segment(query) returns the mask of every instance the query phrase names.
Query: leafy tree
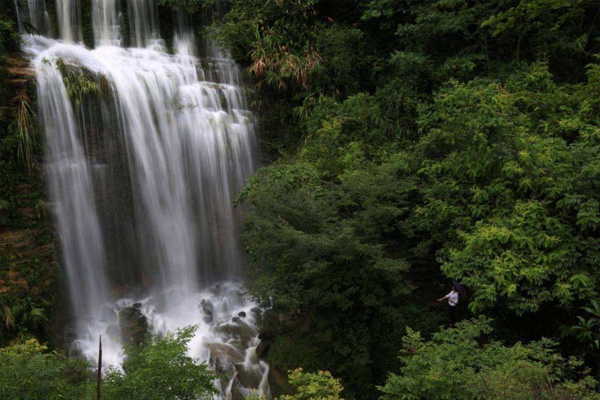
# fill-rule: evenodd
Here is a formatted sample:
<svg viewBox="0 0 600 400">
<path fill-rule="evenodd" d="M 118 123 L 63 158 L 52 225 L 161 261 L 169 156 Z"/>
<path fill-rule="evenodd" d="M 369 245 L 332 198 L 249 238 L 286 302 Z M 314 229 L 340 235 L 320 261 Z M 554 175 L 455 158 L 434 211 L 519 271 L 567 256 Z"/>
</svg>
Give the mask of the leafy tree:
<svg viewBox="0 0 600 400">
<path fill-rule="evenodd" d="M 55 352 L 49 352 L 46 346 L 40 345 L 34 338 L 21 344 L 0 348 L 0 398 L 8 400 L 77 400 L 91 397 L 93 386 L 89 378 L 89 370 L 86 364 L 78 360 L 68 359 Z"/>
<path fill-rule="evenodd" d="M 214 376 L 205 365 L 198 364 L 197 361 L 187 355 L 187 345 L 193 336 L 196 327 L 192 326 L 173 333 L 169 333 L 164 337 L 153 336 L 146 344 L 126 346 L 125 351 L 126 358 L 122 366 L 122 371 L 113 367 L 104 378 L 103 389 L 103 396 L 110 400 L 196 400 L 200 398 L 211 398 L 216 391 L 213 382 Z"/>
<path fill-rule="evenodd" d="M 490 319 L 480 318 L 475 320 L 459 323 L 456 328 L 445 329 L 435 334 L 430 341 L 424 341 L 418 332 L 410 330 L 403 340 L 403 348 L 401 357 L 403 364 L 399 374 L 391 374 L 385 385 L 380 388 L 383 393 L 382 399 L 481 399 L 485 400 L 500 399 L 514 400 L 537 399 L 571 399 L 590 400 L 600 398 L 600 394 L 596 390 L 597 382 L 585 374 L 578 376 L 577 372 L 581 367 L 581 362 L 573 358 L 565 359 L 555 351 L 555 343 L 545 339 L 527 344 L 517 343 L 512 346 L 507 346 L 497 341 L 485 339 L 492 331 Z"/>
<path fill-rule="evenodd" d="M 263 83 L 281 90 L 291 87 L 308 90 L 310 75 L 319 63 L 322 57 L 314 50 L 315 36 L 313 31 L 307 28 L 317 29 L 319 25 L 314 7 L 320 0 L 310 0 L 288 1 L 276 0 L 267 2 L 258 0 L 244 1 L 237 0 L 232 2 L 231 8 L 226 17 L 226 23 L 220 27 L 220 34 L 238 59 L 243 59 L 249 64 L 248 72 L 256 78 L 259 88 Z"/>
<path fill-rule="evenodd" d="M 306 161 L 277 165 L 260 171 L 251 181 L 241 197 L 254 206 L 246 221 L 245 243 L 253 261 L 251 291 L 262 298 L 273 297 L 276 311 L 293 315 L 295 328 L 286 330 L 284 326 L 269 353 L 269 360 L 283 368 L 293 368 L 300 364 L 312 369 L 326 368 L 344 377 L 345 385 L 355 390 L 370 391 L 373 376 L 384 376 L 388 363 L 394 363 L 390 350 L 397 346 L 398 331 L 402 331 L 408 317 L 419 311 L 407 301 L 412 287 L 406 279 L 407 262 L 378 244 L 382 241 L 390 244 L 397 240 L 397 230 L 392 227 L 406 215 L 405 204 L 414 186 L 410 178 L 402 185 L 392 178 L 405 167 L 402 157 L 393 158 L 384 166 L 356 170 L 350 169 L 338 185 L 323 180 L 323 173 L 340 170 L 355 162 L 347 155 L 343 163 L 331 166 L 326 163 L 340 161 L 335 157 L 328 158 L 317 156 L 317 167 Z M 301 157 L 313 159 L 315 152 L 329 150 L 317 145 Z M 344 149 L 334 146 L 330 150 Z"/>
<path fill-rule="evenodd" d="M 327 371 L 319 371 L 315 373 L 304 372 L 301 367 L 295 370 L 290 372 L 288 376 L 289 383 L 295 388 L 296 392 L 294 395 L 284 395 L 279 400 L 343 400 L 340 396 L 343 388 L 337 379 L 333 378 L 331 374 Z"/>
<path fill-rule="evenodd" d="M 126 359 L 121 369 L 115 366 L 111 367 L 102 382 L 102 398 L 112 400 L 196 400 L 200 398 L 212 398 L 216 390 L 214 386 L 214 376 L 208 368 L 187 355 L 187 345 L 195 332 L 195 327 L 189 327 L 174 333 L 169 333 L 164 337 L 152 336 L 145 344 L 125 346 Z M 56 352 L 49 352 L 46 346 L 41 345 L 33 339 L 24 343 L 0 348 L 0 398 L 8 400 L 56 400 L 60 399 L 73 400 L 90 399 L 95 398 L 95 383 L 90 365 L 80 360 L 67 358 Z"/>
<path fill-rule="evenodd" d="M 392 337 L 383 345 L 374 343 L 368 325 L 402 332 L 407 318 L 429 330 L 442 316 L 420 311 L 438 284 L 458 279 L 471 289 L 470 310 L 495 315 L 506 333 L 516 317 L 541 318 L 540 310 L 560 306 L 561 315 L 552 326 L 568 323 L 573 310 L 598 295 L 598 180 L 599 68 L 592 57 L 600 33 L 593 21 L 599 9 L 593 1 L 474 1 L 442 0 L 418 1 L 356 0 L 337 7 L 331 0 L 310 2 L 234 2 L 221 35 L 239 61 L 251 66 L 249 73 L 261 83 L 261 98 L 276 111 L 279 123 L 268 122 L 268 143 L 284 138 L 276 150 L 284 156 L 255 175 L 240 198 L 250 204 L 244 238 L 252 260 L 250 291 L 259 298 L 274 297 L 277 311 L 292 316 L 291 327 L 280 329 L 267 359 L 282 370 L 302 365 L 312 370 L 327 369 L 341 377 L 350 398 L 373 382 L 382 382 L 381 369 L 364 367 L 376 359 L 392 369 L 389 353 L 400 344 Z M 287 51 L 299 57 L 310 48 L 321 58 L 300 83 L 280 73 L 277 62 L 264 57 L 263 72 L 270 71 L 272 80 L 255 74 L 253 50 L 272 41 L 265 54 Z M 529 338 L 539 333 L 526 327 L 510 335 Z M 362 301 L 363 293 L 369 293 L 370 303 Z M 381 272 L 391 264 L 394 272 Z M 279 92 L 270 100 L 269 91 Z M 309 348 L 320 349 L 310 356 Z M 408 296 L 413 285 L 419 288 Z"/>
<path fill-rule="evenodd" d="M 598 201 L 595 181 L 582 178 L 591 172 L 599 148 L 584 135 L 580 136 L 571 132 L 565 137 L 560 113 L 554 114 L 558 121 L 530 112 L 528 103 L 535 103 L 539 114 L 552 94 L 552 102 L 561 101 L 569 108 L 573 97 L 578 99 L 580 94 L 557 91 L 544 66 L 535 66 L 522 74 L 515 75 L 504 85 L 486 80 L 475 80 L 465 84 L 455 84 L 440 92 L 431 107 L 420 115 L 420 130 L 425 133 L 417 146 L 422 155 L 420 173 L 427 183 L 422 190 L 424 201 L 415 211 L 415 227 L 433 233 L 432 240 L 445 243 L 439 255 L 444 262 L 442 268 L 446 274 L 469 285 L 474 293 L 471 307 L 479 311 L 501 300 L 518 313 L 535 311 L 545 302 L 571 303 L 594 296 L 596 284 L 592 276 L 597 257 L 595 207 Z M 542 125 L 545 131 L 535 131 Z"/>
<path fill-rule="evenodd" d="M 215 5 L 215 0 L 159 0 L 157 5 L 161 6 L 170 7 L 175 9 L 182 8 L 189 13 L 195 13 L 199 12 L 203 10 L 209 9 Z"/>
<path fill-rule="evenodd" d="M 596 350 L 600 350 L 600 306 L 597 300 L 592 300 L 589 307 L 584 307 L 583 309 L 586 313 L 586 317 L 578 316 L 578 324 L 571 328 L 572 333 L 579 337 L 581 341 L 590 343 L 591 346 Z"/>
</svg>

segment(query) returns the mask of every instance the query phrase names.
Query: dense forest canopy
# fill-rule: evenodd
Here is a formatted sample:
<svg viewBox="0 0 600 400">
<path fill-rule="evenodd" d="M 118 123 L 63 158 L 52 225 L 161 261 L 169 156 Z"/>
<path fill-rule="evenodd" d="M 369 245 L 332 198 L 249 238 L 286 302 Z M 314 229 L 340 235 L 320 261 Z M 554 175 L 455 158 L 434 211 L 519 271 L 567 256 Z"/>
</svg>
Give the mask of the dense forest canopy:
<svg viewBox="0 0 600 400">
<path fill-rule="evenodd" d="M 262 319 L 262 354 L 276 376 L 290 372 L 290 384 L 280 383 L 274 394 L 291 393 L 286 399 L 448 399 L 599 399 L 600 351 L 600 3 L 596 0 L 229 0 L 223 19 L 197 33 L 216 38 L 247 71 L 252 106 L 258 115 L 262 147 L 267 159 L 238 196 L 234 205 L 245 207 L 244 246 L 251 260 L 247 290 L 263 303 L 271 298 L 278 317 Z M 13 292 L 0 291 L 4 304 L 1 344 L 14 344 L 0 353 L 3 369 L 20 368 L 19 373 L 37 373 L 19 360 L 30 353 L 32 362 L 68 363 L 53 369 L 56 379 L 86 380 L 70 373 L 72 363 L 32 342 L 17 344 L 30 337 L 53 341 L 36 310 L 50 306 L 36 297 L 19 297 Z M 13 228 L 24 222 L 15 217 L 19 181 L 37 179 L 26 172 L 33 167 L 22 149 L 27 143 L 19 124 L 6 122 L 0 133 L 0 223 Z M 470 295 L 459 303 L 461 322 L 450 329 L 446 310 L 434 301 L 447 293 L 453 281 L 462 282 Z M 136 398 L 148 398 L 141 375 L 111 373 L 112 398 L 130 398 L 128 379 L 138 376 Z M 0 50 L 15 51 L 15 25 L 10 7 L 1 6 Z M 159 0 L 162 10 L 181 8 L 198 16 L 215 3 L 209 0 Z M 131 358 L 132 372 L 155 352 L 185 346 L 184 338 L 170 337 Z M 194 393 L 209 392 L 205 370 L 197 371 L 182 358 L 183 373 L 199 375 L 198 386 L 183 388 Z M 18 324 L 5 311 L 16 304 L 23 309 Z M 18 120 L 13 107 L 0 115 L 3 121 Z M 41 266 L 27 264 L 31 271 L 40 271 Z M 36 141 L 30 151 L 41 152 Z"/>
<path fill-rule="evenodd" d="M 593 1 L 375 1 L 234 1 L 219 34 L 257 83 L 264 144 L 280 156 L 253 177 L 239 199 L 251 204 L 244 238 L 253 262 L 251 290 L 260 297 L 273 296 L 281 312 L 298 312 L 297 323 L 277 335 L 268 357 L 275 365 L 325 368 L 344 378 L 348 398 L 377 396 L 369 387 L 403 363 L 396 357 L 405 326 L 433 332 L 444 316 L 430 307 L 440 283 L 461 282 L 470 289 L 469 313 L 494 317 L 492 335 L 508 342 L 563 336 L 571 325 L 584 324 L 588 342 L 562 338 L 563 351 L 586 356 L 590 366 L 597 367 L 593 313 L 582 311 L 598 297 L 599 218 L 598 199 L 598 64 L 600 3 Z"/>
</svg>

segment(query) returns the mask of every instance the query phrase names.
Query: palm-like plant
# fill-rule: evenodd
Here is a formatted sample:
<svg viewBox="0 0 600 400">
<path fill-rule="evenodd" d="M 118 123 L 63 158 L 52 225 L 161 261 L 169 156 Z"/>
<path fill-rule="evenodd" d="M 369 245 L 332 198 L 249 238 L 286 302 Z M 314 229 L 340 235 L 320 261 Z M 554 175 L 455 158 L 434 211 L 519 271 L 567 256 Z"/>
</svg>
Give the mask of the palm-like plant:
<svg viewBox="0 0 600 400">
<path fill-rule="evenodd" d="M 37 141 L 35 126 L 36 115 L 32 109 L 30 99 L 24 91 L 14 98 L 18 104 L 17 107 L 17 131 L 19 140 L 18 143 L 18 156 L 19 160 L 26 164 L 28 172 L 31 173 L 33 163 L 34 151 Z"/>
</svg>

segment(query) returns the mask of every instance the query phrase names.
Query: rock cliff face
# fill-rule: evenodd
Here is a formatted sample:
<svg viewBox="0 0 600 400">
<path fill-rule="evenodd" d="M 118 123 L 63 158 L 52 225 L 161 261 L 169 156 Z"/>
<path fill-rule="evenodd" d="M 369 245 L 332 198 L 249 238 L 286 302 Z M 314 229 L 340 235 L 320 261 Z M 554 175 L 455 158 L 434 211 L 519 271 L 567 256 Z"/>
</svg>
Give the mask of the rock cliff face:
<svg viewBox="0 0 600 400">
<path fill-rule="evenodd" d="M 35 102 L 35 75 L 26 59 L 8 56 L 4 65 L 0 65 L 0 305 L 0 344 L 9 343 L 19 335 L 33 334 L 46 341 L 51 340 L 54 329 L 49 324 L 53 319 L 58 290 L 57 285 L 58 265 L 55 260 L 54 240 L 45 202 L 40 141 L 35 116 L 37 109 Z"/>
</svg>

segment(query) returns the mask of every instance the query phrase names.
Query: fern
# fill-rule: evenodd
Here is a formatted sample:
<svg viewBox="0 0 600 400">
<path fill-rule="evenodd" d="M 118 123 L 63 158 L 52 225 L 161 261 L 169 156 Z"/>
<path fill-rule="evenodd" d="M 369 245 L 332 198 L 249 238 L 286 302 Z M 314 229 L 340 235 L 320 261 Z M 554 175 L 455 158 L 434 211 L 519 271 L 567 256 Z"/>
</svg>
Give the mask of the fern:
<svg viewBox="0 0 600 400">
<path fill-rule="evenodd" d="M 77 106 L 81 105 L 84 97 L 91 96 L 107 96 L 111 94 L 110 86 L 105 76 L 101 74 L 96 74 L 82 67 L 66 63 L 62 58 L 56 60 L 56 65 L 62 75 L 66 90 L 70 98 L 74 100 Z"/>
</svg>

